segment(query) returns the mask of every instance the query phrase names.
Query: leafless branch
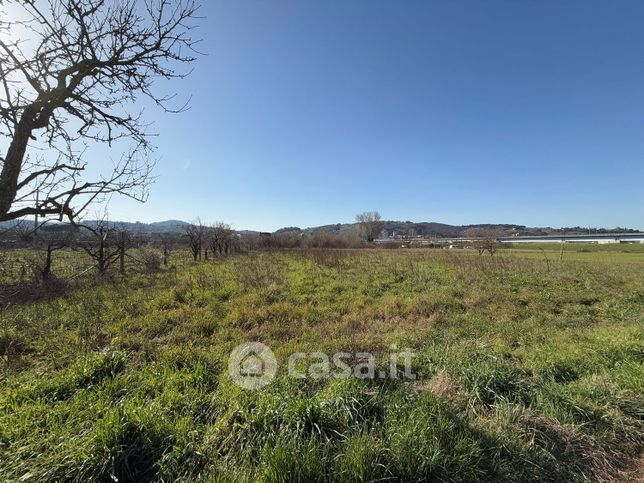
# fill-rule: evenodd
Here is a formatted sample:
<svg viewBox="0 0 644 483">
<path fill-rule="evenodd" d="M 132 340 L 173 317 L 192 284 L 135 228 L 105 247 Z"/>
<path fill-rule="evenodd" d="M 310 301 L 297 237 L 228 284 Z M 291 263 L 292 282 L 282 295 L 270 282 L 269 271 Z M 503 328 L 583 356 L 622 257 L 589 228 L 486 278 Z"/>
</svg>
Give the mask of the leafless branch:
<svg viewBox="0 0 644 483">
<path fill-rule="evenodd" d="M 5 155 L 0 158 L 0 221 L 32 215 L 74 220 L 93 202 L 117 192 L 144 202 L 151 180 L 153 137 L 141 115 L 132 113 L 140 97 L 147 97 L 167 112 L 182 112 L 187 105 L 171 106 L 174 96 L 160 95 L 153 89 L 160 79 L 184 78 L 191 70 L 179 68 L 195 60 L 197 41 L 191 38 L 199 7 L 191 0 L 23 0 L 10 0 L 2 3 L 23 9 L 25 20 L 0 20 L 0 135 L 10 139 Z M 87 179 L 86 165 L 97 161 L 87 159 L 86 145 L 94 143 L 105 144 L 120 151 L 124 142 L 132 144 L 111 174 L 95 179 Z M 31 199 L 34 192 L 43 196 L 35 203 Z"/>
</svg>

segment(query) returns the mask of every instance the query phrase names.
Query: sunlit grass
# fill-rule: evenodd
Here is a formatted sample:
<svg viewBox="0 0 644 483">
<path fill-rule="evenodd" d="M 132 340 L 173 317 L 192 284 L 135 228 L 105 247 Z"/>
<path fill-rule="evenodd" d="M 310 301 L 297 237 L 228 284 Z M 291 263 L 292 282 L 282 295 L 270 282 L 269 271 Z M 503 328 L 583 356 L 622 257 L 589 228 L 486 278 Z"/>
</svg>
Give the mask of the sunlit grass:
<svg viewBox="0 0 644 483">
<path fill-rule="evenodd" d="M 366 481 L 387 478 L 395 480 L 601 480 L 615 474 L 644 444 L 644 276 L 641 253 L 602 252 L 549 253 L 505 249 L 493 257 L 460 250 L 310 251 L 252 253 L 211 262 L 191 263 L 187 254 L 174 253 L 173 268 L 154 273 L 129 272 L 124 280 L 116 274 L 98 282 L 90 273 L 72 282 L 60 293 L 14 304 L 1 312 L 0 479 L 145 481 L 150 480 L 319 480 Z M 287 378 L 283 365 L 294 351 L 373 352 L 381 365 L 391 347 L 411 347 L 417 354 L 413 364 L 418 380 L 300 380 Z M 227 356 L 233 347 L 248 340 L 259 340 L 271 346 L 282 366 L 275 381 L 260 391 L 247 391 L 232 384 L 227 373 Z"/>
</svg>

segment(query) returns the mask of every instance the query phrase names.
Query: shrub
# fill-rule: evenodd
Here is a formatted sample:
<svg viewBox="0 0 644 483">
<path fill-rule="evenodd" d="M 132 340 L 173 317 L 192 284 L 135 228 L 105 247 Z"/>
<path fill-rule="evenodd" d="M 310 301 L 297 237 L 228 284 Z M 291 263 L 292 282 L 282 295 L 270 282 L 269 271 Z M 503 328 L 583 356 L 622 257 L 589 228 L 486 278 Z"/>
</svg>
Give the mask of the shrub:
<svg viewBox="0 0 644 483">
<path fill-rule="evenodd" d="M 161 270 L 162 260 L 162 256 L 158 253 L 151 249 L 147 248 L 140 250 L 137 257 L 140 261 L 143 267 L 149 272 L 155 272 Z"/>
</svg>

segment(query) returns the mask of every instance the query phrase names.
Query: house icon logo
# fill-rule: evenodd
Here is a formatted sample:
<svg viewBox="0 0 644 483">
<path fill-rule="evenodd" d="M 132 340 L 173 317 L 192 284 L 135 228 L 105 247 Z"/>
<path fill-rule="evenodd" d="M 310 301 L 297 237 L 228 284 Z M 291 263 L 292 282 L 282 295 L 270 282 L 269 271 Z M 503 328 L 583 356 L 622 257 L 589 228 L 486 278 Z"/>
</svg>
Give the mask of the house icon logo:
<svg viewBox="0 0 644 483">
<path fill-rule="evenodd" d="M 264 344 L 257 342 L 249 342 L 237 346 L 230 354 L 228 366 L 230 375 L 233 382 L 242 387 L 248 389 L 258 389 L 265 386 L 271 382 L 277 371 L 277 362 L 273 353 L 269 347 Z"/>
</svg>

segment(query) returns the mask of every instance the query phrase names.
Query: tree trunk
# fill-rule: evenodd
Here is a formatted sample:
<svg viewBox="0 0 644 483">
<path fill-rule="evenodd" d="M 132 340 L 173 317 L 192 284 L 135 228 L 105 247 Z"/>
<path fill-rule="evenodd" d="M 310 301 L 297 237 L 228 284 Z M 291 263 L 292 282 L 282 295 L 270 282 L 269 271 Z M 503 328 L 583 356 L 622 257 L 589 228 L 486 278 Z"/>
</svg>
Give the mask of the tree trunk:
<svg viewBox="0 0 644 483">
<path fill-rule="evenodd" d="M 36 113 L 35 108 L 31 105 L 25 109 L 18 123 L 13 137 L 4 160 L 2 171 L 0 174 L 0 222 L 11 209 L 12 205 L 17 193 L 17 187 L 23 161 L 28 143 L 34 128 L 33 124 L 33 120 Z"/>
<path fill-rule="evenodd" d="M 99 274 L 103 275 L 106 269 L 105 263 L 106 265 L 104 250 L 104 241 L 105 240 L 101 239 L 99 247 L 98 262 L 98 268 Z"/>
<path fill-rule="evenodd" d="M 121 232 L 120 248 L 119 259 L 119 268 L 121 275 L 125 275 L 125 232 Z"/>
<path fill-rule="evenodd" d="M 54 250 L 53 246 L 50 243 L 47 247 L 46 259 L 45 264 L 42 271 L 42 281 L 45 282 L 49 280 L 51 274 L 52 254 Z"/>
</svg>

